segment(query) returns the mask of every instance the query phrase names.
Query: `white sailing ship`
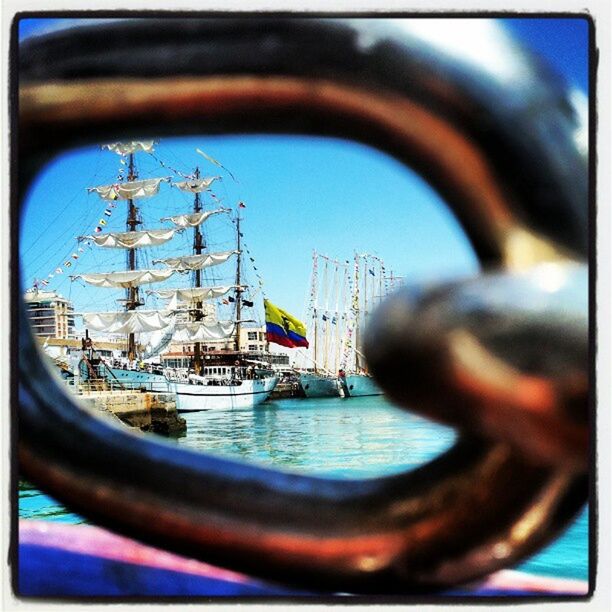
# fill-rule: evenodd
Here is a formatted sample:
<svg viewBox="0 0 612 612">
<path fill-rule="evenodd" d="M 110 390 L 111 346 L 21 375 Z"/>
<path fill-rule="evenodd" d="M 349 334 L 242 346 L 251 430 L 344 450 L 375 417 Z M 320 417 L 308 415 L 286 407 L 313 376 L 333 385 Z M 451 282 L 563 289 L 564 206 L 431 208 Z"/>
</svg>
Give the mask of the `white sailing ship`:
<svg viewBox="0 0 612 612">
<path fill-rule="evenodd" d="M 307 355 L 309 369 L 300 374 L 300 383 L 304 393 L 309 398 L 334 397 L 342 395 L 342 390 L 338 376 L 339 367 L 342 353 L 342 344 L 345 334 L 347 317 L 346 303 L 349 292 L 349 268 L 348 263 L 341 262 L 315 252 L 313 254 L 313 262 L 308 320 L 312 321 L 310 343 L 311 350 Z M 319 261 L 321 261 L 323 268 L 319 279 Z"/>
<path fill-rule="evenodd" d="M 228 208 L 203 210 L 202 196 L 219 177 L 200 177 L 199 169 L 182 181 L 173 181 L 169 178 L 138 179 L 134 155 L 139 152 L 152 153 L 155 143 L 151 141 L 108 144 L 102 147 L 120 155 L 129 169 L 126 181 L 88 189 L 108 201 L 125 201 L 127 205 L 127 231 L 103 233 L 99 227 L 93 235 L 81 237 L 102 248 L 118 248 L 127 250 L 128 270 L 116 272 L 99 272 L 73 275 L 96 287 L 126 289 L 125 310 L 121 312 L 81 312 L 86 328 L 98 331 L 128 334 L 127 365 L 105 364 L 104 371 L 107 379 L 122 386 L 175 393 L 179 412 L 219 409 L 253 407 L 265 401 L 279 380 L 272 371 L 247 365 L 239 350 L 242 296 L 247 287 L 241 282 L 241 237 L 239 208 L 234 220 L 236 228 L 236 249 L 211 253 L 204 244 L 201 226 L 212 216 L 232 213 Z M 172 228 L 137 230 L 140 220 L 138 200 L 158 195 L 162 182 L 167 182 L 185 193 L 193 195 L 193 211 L 160 219 L 173 224 Z M 151 333 L 161 334 L 158 344 L 147 351 L 147 355 L 158 354 L 172 341 L 194 344 L 192 366 L 187 370 L 163 370 L 155 366 L 138 367 L 136 334 Z M 194 231 L 193 254 L 153 259 L 152 264 L 160 264 L 164 267 L 139 269 L 136 264 L 136 251 L 168 243 L 178 234 L 190 229 Z M 193 274 L 193 284 L 188 287 L 148 290 L 146 294 L 168 301 L 164 309 L 140 309 L 144 304 L 141 287 L 165 281 L 177 275 Z M 236 261 L 235 282 L 229 285 L 207 286 L 203 284 L 202 271 L 228 262 L 232 257 Z M 201 343 L 233 339 L 235 350 L 227 353 L 224 359 L 204 364 Z M 209 302 L 229 294 L 228 299 L 236 305 L 233 320 L 218 320 L 216 308 Z"/>
<path fill-rule="evenodd" d="M 382 395 L 382 391 L 369 373 L 361 348 L 363 333 L 369 314 L 377 304 L 381 302 L 386 292 L 385 266 L 382 260 L 377 256 L 366 254 L 355 254 L 354 261 L 354 272 L 351 314 L 351 321 L 348 327 L 344 358 L 345 366 L 342 370 L 339 377 L 341 387 L 345 397 L 356 397 Z"/>
</svg>

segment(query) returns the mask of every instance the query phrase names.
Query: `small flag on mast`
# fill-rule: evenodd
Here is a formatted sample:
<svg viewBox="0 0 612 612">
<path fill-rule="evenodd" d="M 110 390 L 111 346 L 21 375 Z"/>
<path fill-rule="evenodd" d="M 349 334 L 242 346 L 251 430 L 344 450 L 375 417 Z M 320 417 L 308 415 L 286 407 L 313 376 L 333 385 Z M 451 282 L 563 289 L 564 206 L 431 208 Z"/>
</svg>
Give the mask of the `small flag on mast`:
<svg viewBox="0 0 612 612">
<path fill-rule="evenodd" d="M 213 164 L 225 170 L 232 178 L 235 182 L 238 182 L 232 173 L 218 161 L 204 152 L 200 149 L 196 147 L 196 152 L 203 156 L 206 159 Z"/>
</svg>

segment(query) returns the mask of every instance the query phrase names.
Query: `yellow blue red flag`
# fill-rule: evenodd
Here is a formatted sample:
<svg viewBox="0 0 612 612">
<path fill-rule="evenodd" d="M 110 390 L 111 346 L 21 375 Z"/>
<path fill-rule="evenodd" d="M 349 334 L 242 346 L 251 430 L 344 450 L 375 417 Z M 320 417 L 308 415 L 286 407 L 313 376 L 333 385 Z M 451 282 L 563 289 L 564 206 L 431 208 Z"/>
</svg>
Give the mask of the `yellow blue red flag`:
<svg viewBox="0 0 612 612">
<path fill-rule="evenodd" d="M 266 334 L 268 342 L 273 342 L 289 348 L 303 347 L 308 348 L 309 344 L 306 338 L 306 328 L 303 323 L 285 311 L 264 299 L 265 316 L 266 324 Z"/>
</svg>

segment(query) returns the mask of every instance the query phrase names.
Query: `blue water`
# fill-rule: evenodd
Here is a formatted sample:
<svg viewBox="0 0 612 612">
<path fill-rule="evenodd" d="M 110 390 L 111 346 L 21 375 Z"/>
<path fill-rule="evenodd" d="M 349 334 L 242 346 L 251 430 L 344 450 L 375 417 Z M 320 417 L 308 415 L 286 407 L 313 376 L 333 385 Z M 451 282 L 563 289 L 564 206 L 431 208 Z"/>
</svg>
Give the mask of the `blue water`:
<svg viewBox="0 0 612 612">
<path fill-rule="evenodd" d="M 397 409 L 380 397 L 368 398 L 304 400 L 297 399 L 269 402 L 253 410 L 190 413 L 183 415 L 187 421 L 187 436 L 177 439 L 176 443 L 219 455 L 304 473 L 347 478 L 376 477 L 415 468 L 441 453 L 452 445 L 455 437 L 453 431 Z M 586 507 L 571 526 L 552 544 L 515 568 L 535 574 L 587 580 L 588 576 L 588 517 Z M 35 489 L 22 482 L 19 498 L 19 517 L 78 523 L 86 521 Z"/>
</svg>

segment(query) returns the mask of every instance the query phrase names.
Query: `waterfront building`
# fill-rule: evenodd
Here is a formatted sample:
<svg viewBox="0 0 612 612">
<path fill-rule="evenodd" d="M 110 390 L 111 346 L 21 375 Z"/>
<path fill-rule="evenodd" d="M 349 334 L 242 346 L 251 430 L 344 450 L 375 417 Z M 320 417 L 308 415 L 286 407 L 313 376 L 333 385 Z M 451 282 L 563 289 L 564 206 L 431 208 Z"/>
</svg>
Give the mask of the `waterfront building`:
<svg viewBox="0 0 612 612">
<path fill-rule="evenodd" d="M 82 339 L 77 339 L 71 338 L 67 339 L 49 338 L 44 338 L 39 337 L 39 342 L 48 356 L 54 359 L 58 359 L 67 358 L 73 356 L 80 356 L 82 353 Z M 99 356 L 105 359 L 109 359 L 118 358 L 127 354 L 127 344 L 124 339 L 116 340 L 104 340 L 94 339 L 93 348 Z"/>
<path fill-rule="evenodd" d="M 26 309 L 34 335 L 47 339 L 67 339 L 74 338 L 74 309 L 71 301 L 63 297 L 55 291 L 44 291 L 36 289 L 25 291 L 24 298 Z"/>
<path fill-rule="evenodd" d="M 240 351 L 247 353 L 263 353 L 268 351 L 268 344 L 266 338 L 266 329 L 265 325 L 256 327 L 250 327 L 245 325 L 240 330 Z"/>
</svg>

